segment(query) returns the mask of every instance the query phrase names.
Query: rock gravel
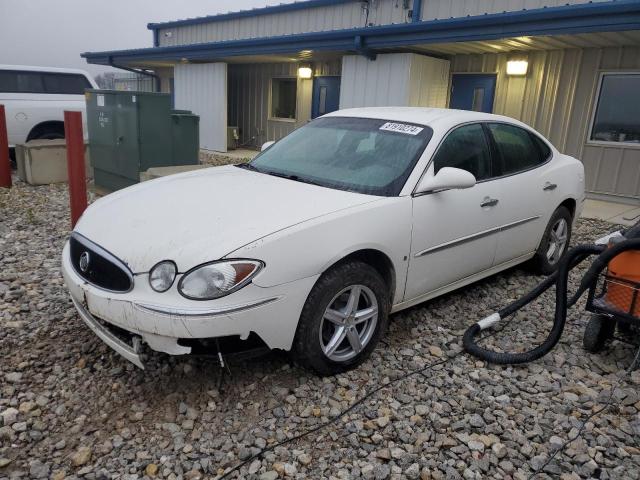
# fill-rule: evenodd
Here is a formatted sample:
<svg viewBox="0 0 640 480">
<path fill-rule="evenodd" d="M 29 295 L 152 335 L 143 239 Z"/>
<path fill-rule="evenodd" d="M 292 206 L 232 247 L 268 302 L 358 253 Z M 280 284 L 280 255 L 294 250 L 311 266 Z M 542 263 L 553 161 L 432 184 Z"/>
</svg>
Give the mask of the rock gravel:
<svg viewBox="0 0 640 480">
<path fill-rule="evenodd" d="M 69 232 L 68 196 L 65 185 L 33 187 L 18 182 L 12 190 L 0 190 L 0 478 L 173 479 L 215 478 L 242 461 L 248 461 L 232 478 L 275 480 L 279 478 L 450 479 L 510 478 L 525 479 L 543 468 L 536 478 L 640 479 L 640 370 L 621 377 L 635 355 L 635 348 L 617 341 L 599 355 L 587 354 L 580 345 L 588 315 L 580 308 L 572 309 L 562 341 L 546 358 L 520 367 L 491 366 L 461 352 L 461 335 L 467 326 L 523 294 L 539 280 L 523 269 L 515 268 L 474 285 L 392 316 L 391 327 L 382 345 L 360 369 L 335 377 L 322 379 L 290 364 L 285 354 L 272 353 L 260 359 L 230 365 L 231 373 L 219 384 L 221 371 L 213 358 L 152 356 L 147 371 L 139 370 L 108 349 L 86 328 L 74 311 L 60 273 L 60 251 Z M 522 312 L 498 334 L 484 341 L 495 348 L 522 349 L 542 340 L 550 327 L 554 307 L 549 293 Z M 370 390 L 381 389 L 324 429 L 281 446 L 276 445 L 340 414 Z M 613 228 L 601 222 L 581 220 L 574 241 L 589 241 Z M 391 383 L 411 370 L 438 363 L 433 369 Z M 271 449 L 259 458 L 253 458 L 264 448 Z"/>
</svg>

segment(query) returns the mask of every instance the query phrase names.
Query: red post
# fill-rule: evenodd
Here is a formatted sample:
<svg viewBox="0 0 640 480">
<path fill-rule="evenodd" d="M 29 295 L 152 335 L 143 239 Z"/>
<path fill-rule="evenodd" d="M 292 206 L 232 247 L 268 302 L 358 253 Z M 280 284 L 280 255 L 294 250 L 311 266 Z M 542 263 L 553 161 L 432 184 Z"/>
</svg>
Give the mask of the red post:
<svg viewBox="0 0 640 480">
<path fill-rule="evenodd" d="M 82 124 L 82 116 L 81 112 L 73 111 L 64 111 L 64 124 L 66 143 L 68 178 L 71 213 L 71 223 L 73 228 L 84 211 L 87 207 L 87 197 L 84 150 L 85 152 Z"/>
<path fill-rule="evenodd" d="M 4 105 L 0 105 L 0 187 L 10 188 L 12 186 L 11 173 L 11 169 L 9 157 L 9 153 L 8 138 Z"/>
</svg>

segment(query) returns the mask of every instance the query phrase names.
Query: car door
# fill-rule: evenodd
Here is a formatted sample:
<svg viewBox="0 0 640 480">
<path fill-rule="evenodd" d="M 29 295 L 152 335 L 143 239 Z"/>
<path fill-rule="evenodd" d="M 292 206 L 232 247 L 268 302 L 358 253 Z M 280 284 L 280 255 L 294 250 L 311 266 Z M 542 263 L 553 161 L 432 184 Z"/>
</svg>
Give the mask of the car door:
<svg viewBox="0 0 640 480">
<path fill-rule="evenodd" d="M 496 180 L 500 185 L 502 195 L 501 202 L 503 207 L 500 212 L 502 226 L 496 251 L 495 264 L 498 265 L 533 253 L 537 248 L 550 215 L 561 201 L 556 199 L 558 179 L 553 179 L 550 169 L 545 165 L 551 155 L 551 150 L 544 141 L 531 132 L 515 125 L 495 122 L 486 124 L 495 148 L 493 169 L 500 177 Z"/>
<path fill-rule="evenodd" d="M 438 290 L 460 280 L 490 268 L 493 263 L 497 242 L 500 218 L 501 196 L 498 183 L 492 181 L 490 145 L 484 128 L 479 122 L 460 126 L 449 132 L 438 148 L 425 174 L 434 175 L 443 167 L 461 168 L 475 175 L 477 182 L 474 187 L 466 189 L 454 189 L 413 196 L 413 224 L 411 248 L 405 297 L 407 301 Z"/>
</svg>

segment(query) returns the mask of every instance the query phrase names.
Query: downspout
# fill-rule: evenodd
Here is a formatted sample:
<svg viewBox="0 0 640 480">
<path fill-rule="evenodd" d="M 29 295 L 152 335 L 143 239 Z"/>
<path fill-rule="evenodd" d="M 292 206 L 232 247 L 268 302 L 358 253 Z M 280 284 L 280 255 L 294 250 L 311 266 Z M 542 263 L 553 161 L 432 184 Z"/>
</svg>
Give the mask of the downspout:
<svg viewBox="0 0 640 480">
<path fill-rule="evenodd" d="M 134 73 L 154 78 L 155 82 L 155 88 L 157 92 L 161 92 L 161 81 L 159 76 L 155 74 L 142 70 L 118 65 L 114 64 L 112 59 L 110 56 L 108 60 L 108 65 L 112 67 L 120 69 Z"/>
<path fill-rule="evenodd" d="M 413 0 L 413 7 L 411 16 L 411 20 L 413 23 L 422 21 L 421 20 L 422 14 L 422 0 Z"/>
<path fill-rule="evenodd" d="M 357 53 L 367 58 L 372 61 L 376 60 L 377 56 L 376 52 L 375 52 L 366 46 L 365 39 L 361 35 L 357 35 L 354 39 L 354 46 Z"/>
</svg>

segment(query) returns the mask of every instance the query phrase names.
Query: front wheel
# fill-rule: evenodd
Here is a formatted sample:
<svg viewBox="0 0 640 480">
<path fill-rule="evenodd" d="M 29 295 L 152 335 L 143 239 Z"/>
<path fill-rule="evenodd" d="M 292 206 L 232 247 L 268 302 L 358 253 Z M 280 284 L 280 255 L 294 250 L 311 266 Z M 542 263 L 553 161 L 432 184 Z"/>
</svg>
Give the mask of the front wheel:
<svg viewBox="0 0 640 480">
<path fill-rule="evenodd" d="M 322 375 L 330 375 L 340 373 L 354 368 L 367 359 L 386 330 L 390 305 L 388 287 L 379 273 L 371 266 L 359 261 L 351 261 L 332 268 L 321 276 L 309 295 L 302 311 L 293 347 L 293 355 L 298 362 Z"/>
<path fill-rule="evenodd" d="M 551 218 L 546 228 L 539 247 L 531 261 L 531 265 L 536 273 L 545 275 L 549 275 L 555 272 L 568 249 L 571 238 L 572 219 L 572 215 L 566 207 L 562 206 L 556 209 Z"/>
</svg>

